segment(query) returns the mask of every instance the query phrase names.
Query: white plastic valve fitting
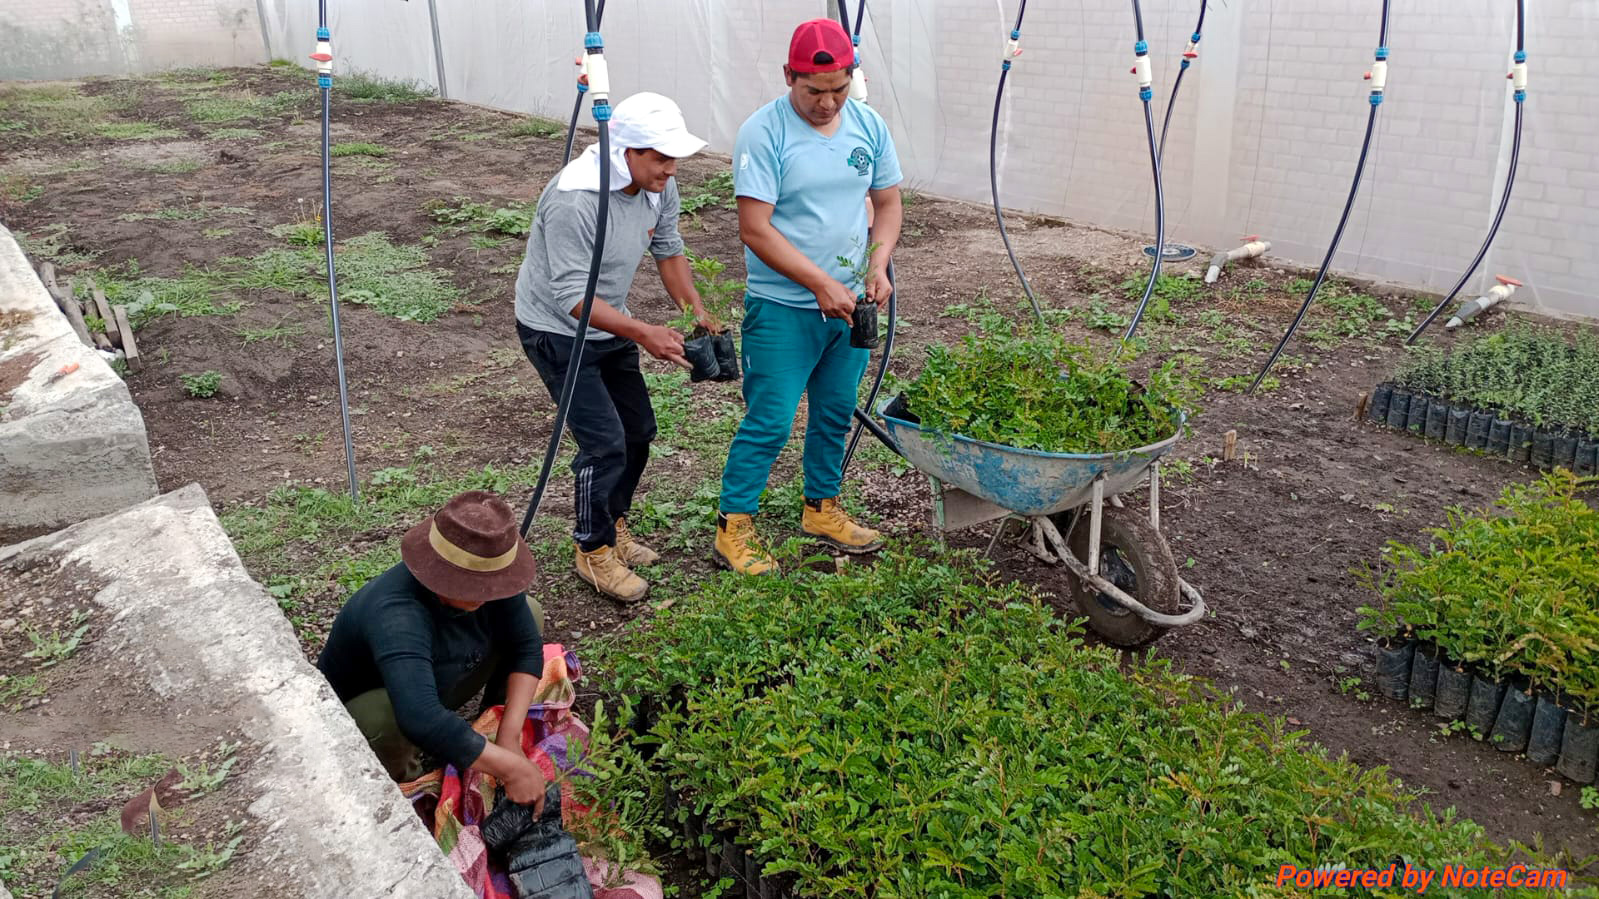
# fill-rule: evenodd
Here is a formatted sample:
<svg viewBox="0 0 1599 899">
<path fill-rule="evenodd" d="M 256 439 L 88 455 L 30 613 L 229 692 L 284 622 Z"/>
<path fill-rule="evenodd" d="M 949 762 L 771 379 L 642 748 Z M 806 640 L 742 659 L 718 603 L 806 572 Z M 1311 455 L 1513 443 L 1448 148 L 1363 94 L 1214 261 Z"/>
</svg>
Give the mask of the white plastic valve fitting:
<svg viewBox="0 0 1599 899">
<path fill-rule="evenodd" d="M 601 54 L 585 53 L 581 70 L 588 88 L 586 96 L 592 101 L 608 100 L 609 88 L 608 66 L 605 57 Z"/>
<path fill-rule="evenodd" d="M 1528 81 L 1528 65 L 1526 62 L 1514 63 L 1510 76 L 1515 90 L 1523 91 L 1527 89 Z"/>
<path fill-rule="evenodd" d="M 1388 66 L 1387 60 L 1378 60 L 1373 62 L 1368 78 L 1371 83 L 1371 89 L 1375 92 L 1383 92 L 1385 89 Z"/>
<path fill-rule="evenodd" d="M 1021 52 L 1019 39 L 1008 40 L 1002 56 L 1002 60 L 1010 60 L 1020 56 Z"/>
<path fill-rule="evenodd" d="M 333 68 L 332 64 L 333 58 L 330 41 L 318 41 L 314 52 L 310 58 L 317 62 L 317 72 L 322 75 L 331 75 Z"/>
<path fill-rule="evenodd" d="M 1149 55 L 1145 55 L 1136 57 L 1133 71 L 1141 88 L 1150 88 L 1152 84 L 1152 70 Z"/>
<path fill-rule="evenodd" d="M 862 68 L 857 66 L 852 75 L 849 93 L 850 98 L 863 103 L 867 101 L 868 95 L 867 79 Z"/>
</svg>

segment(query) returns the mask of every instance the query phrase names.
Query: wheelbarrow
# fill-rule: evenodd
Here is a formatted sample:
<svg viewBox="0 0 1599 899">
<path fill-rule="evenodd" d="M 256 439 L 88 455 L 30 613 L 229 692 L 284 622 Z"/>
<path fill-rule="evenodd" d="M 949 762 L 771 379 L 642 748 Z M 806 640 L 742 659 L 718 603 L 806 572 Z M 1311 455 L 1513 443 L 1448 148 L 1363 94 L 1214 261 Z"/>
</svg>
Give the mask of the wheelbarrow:
<svg viewBox="0 0 1599 899">
<path fill-rule="evenodd" d="M 989 544 L 988 553 L 1014 521 L 1028 525 L 1024 548 L 1049 564 L 1064 565 L 1072 574 L 1072 599 L 1095 633 L 1110 643 L 1128 649 L 1148 644 L 1170 629 L 1195 623 L 1207 610 L 1200 592 L 1181 578 L 1173 554 L 1159 530 L 1160 496 L 1159 460 L 1177 442 L 1178 434 L 1150 446 L 1104 454 L 1047 453 L 924 431 L 899 396 L 886 401 L 878 411 L 898 452 L 932 481 L 935 521 L 941 530 L 952 531 L 1000 520 L 1001 524 Z M 1150 494 L 1148 517 L 1123 507 L 1117 495 L 1140 485 L 1147 474 Z"/>
</svg>

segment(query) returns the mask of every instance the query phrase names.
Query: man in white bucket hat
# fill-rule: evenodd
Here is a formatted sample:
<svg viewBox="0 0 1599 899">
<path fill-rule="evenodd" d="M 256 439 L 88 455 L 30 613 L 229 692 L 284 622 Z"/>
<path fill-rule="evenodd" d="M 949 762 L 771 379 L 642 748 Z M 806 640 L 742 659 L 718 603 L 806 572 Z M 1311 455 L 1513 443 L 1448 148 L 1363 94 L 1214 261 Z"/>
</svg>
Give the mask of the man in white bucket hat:
<svg viewBox="0 0 1599 899">
<path fill-rule="evenodd" d="M 686 367 L 683 335 L 672 329 L 634 319 L 626 299 L 646 249 L 655 259 L 664 288 L 674 301 L 712 331 L 720 328 L 704 311 L 677 227 L 681 201 L 674 177 L 678 160 L 699 152 L 707 143 L 689 132 L 677 104 L 658 94 L 641 91 L 615 104 L 609 126 L 611 179 L 606 236 L 590 323 L 567 419 L 579 450 L 571 466 L 575 477 L 575 562 L 578 575 L 601 593 L 626 603 L 643 599 L 649 585 L 632 570 L 655 561 L 659 555 L 631 537 L 625 522 L 656 431 L 655 417 L 639 364 L 639 346 L 656 358 Z M 600 152 L 597 142 L 564 168 L 548 184 L 541 195 L 515 288 L 517 331 L 525 352 L 553 397 L 557 399 L 568 368 L 592 259 L 600 195 Z"/>
</svg>

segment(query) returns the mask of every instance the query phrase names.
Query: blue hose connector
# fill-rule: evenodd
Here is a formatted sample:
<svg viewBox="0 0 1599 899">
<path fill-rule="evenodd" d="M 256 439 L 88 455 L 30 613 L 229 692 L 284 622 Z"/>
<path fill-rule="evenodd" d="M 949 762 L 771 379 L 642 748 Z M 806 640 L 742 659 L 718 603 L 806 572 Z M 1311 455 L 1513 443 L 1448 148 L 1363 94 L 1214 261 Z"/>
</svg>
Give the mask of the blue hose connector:
<svg viewBox="0 0 1599 899">
<path fill-rule="evenodd" d="M 1144 87 L 1140 89 L 1139 97 L 1145 102 L 1151 101 L 1153 94 L 1152 88 Z"/>
<path fill-rule="evenodd" d="M 1198 44 L 1201 40 L 1201 34 L 1197 31 L 1192 34 L 1191 39 L 1192 42 Z"/>
<path fill-rule="evenodd" d="M 1524 90 L 1516 90 L 1513 95 L 1514 102 L 1518 103 L 1522 103 L 1526 100 L 1527 92 Z"/>
<path fill-rule="evenodd" d="M 1007 59 L 1002 62 L 1002 71 L 1007 72 L 1012 68 L 1012 64 L 1011 60 Z"/>
<path fill-rule="evenodd" d="M 319 27 L 317 34 L 317 40 L 331 40 L 331 34 L 329 29 L 325 27 Z"/>
<path fill-rule="evenodd" d="M 579 93 L 586 93 L 589 89 L 587 83 L 580 81 L 577 86 Z"/>
<path fill-rule="evenodd" d="M 1020 40 L 1020 33 L 1019 29 L 1014 29 L 1010 34 L 1010 40 Z"/>
<path fill-rule="evenodd" d="M 852 40 L 852 45 L 858 48 L 860 44 L 860 38 L 859 34 L 852 34 L 851 38 Z"/>
<path fill-rule="evenodd" d="M 1376 47 L 1375 58 L 1378 60 L 1387 60 L 1389 57 L 1389 49 L 1385 46 Z"/>
<path fill-rule="evenodd" d="M 596 121 L 610 121 L 612 112 L 609 102 L 599 102 L 594 105 L 593 110 L 593 116 Z"/>
<path fill-rule="evenodd" d="M 1514 56 L 1514 61 L 1517 63 L 1525 63 L 1527 60 L 1527 55 L 1525 51 L 1518 50 Z"/>
<path fill-rule="evenodd" d="M 1147 42 L 1143 40 L 1140 40 L 1135 43 L 1135 53 L 1140 56 L 1148 54 L 1148 46 Z"/>
<path fill-rule="evenodd" d="M 1180 62 L 1180 69 L 1185 70 L 1191 66 L 1191 60 L 1187 58 L 1183 58 Z"/>
<path fill-rule="evenodd" d="M 599 32 L 589 32 L 585 34 L 584 43 L 584 47 L 589 50 L 600 49 L 604 47 L 602 36 Z"/>
<path fill-rule="evenodd" d="M 1381 93 L 1375 92 L 1370 95 L 1369 101 L 1371 106 L 1379 106 L 1383 101 L 1383 94 Z"/>
<path fill-rule="evenodd" d="M 331 75 L 318 75 L 318 87 L 321 89 L 331 89 L 333 82 Z"/>
</svg>

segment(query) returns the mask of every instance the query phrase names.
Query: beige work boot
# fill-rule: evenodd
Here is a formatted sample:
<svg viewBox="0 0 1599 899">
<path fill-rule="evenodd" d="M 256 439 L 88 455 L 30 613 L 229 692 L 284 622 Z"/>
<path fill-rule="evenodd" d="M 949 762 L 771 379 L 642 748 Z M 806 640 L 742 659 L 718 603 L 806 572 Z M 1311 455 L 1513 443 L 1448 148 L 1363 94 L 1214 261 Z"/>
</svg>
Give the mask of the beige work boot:
<svg viewBox="0 0 1599 899">
<path fill-rule="evenodd" d="M 615 550 L 608 546 L 602 546 L 592 551 L 585 551 L 575 543 L 576 556 L 575 565 L 578 575 L 602 594 L 625 603 L 637 602 L 645 598 L 649 585 L 618 559 Z"/>
<path fill-rule="evenodd" d="M 777 563 L 762 544 L 754 526 L 752 516 L 745 514 L 725 514 L 719 512 L 717 518 L 717 534 L 714 554 L 716 563 L 721 567 L 746 574 L 757 575 L 777 571 Z"/>
<path fill-rule="evenodd" d="M 660 557 L 658 553 L 635 539 L 627 526 L 624 518 L 618 518 L 615 522 L 616 538 L 615 551 L 618 558 L 631 569 L 656 563 Z"/>
<path fill-rule="evenodd" d="M 847 553 L 867 553 L 880 549 L 883 544 L 880 533 L 857 523 L 843 510 L 837 497 L 818 500 L 806 499 L 802 516 L 802 533 L 817 538 Z"/>
</svg>

